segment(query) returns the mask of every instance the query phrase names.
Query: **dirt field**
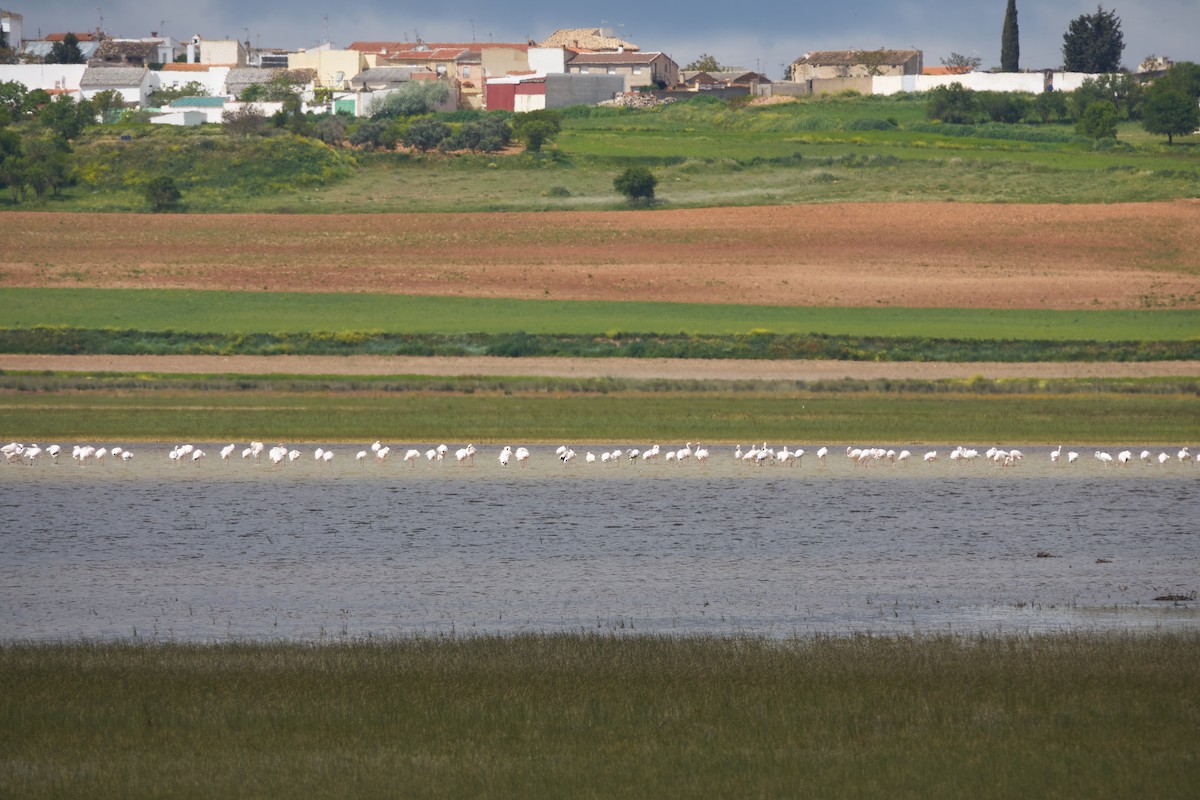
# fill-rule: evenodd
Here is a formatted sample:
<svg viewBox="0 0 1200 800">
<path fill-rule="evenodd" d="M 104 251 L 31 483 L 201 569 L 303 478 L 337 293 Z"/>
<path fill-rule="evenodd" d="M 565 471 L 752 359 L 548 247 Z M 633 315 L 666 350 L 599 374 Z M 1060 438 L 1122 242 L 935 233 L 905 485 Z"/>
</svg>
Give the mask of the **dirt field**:
<svg viewBox="0 0 1200 800">
<path fill-rule="evenodd" d="M 857 204 L 589 213 L 310 216 L 4 214 L 5 245 L 0 255 L 0 286 L 141 287 L 292 291 L 339 291 L 568 299 L 611 299 L 792 305 L 1039 308 L 1200 308 L 1200 200 L 1165 203 L 1084 205 Z"/>
</svg>

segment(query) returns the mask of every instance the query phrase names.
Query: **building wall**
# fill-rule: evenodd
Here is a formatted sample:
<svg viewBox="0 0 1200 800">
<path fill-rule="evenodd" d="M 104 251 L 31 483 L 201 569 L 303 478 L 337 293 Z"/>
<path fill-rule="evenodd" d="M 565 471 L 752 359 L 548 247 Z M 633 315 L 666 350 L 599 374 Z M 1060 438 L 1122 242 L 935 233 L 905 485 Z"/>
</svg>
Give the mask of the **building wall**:
<svg viewBox="0 0 1200 800">
<path fill-rule="evenodd" d="M 0 65 L 0 82 L 14 81 L 24 85 L 27 90 L 42 89 L 48 91 L 55 89 L 78 91 L 83 74 L 87 68 L 87 64 L 20 64 L 18 65 Z"/>
<path fill-rule="evenodd" d="M 576 105 L 592 105 L 606 100 L 610 100 L 617 94 L 624 91 L 625 82 L 621 76 L 548 74 L 545 78 L 545 107 L 553 109 Z"/>
<path fill-rule="evenodd" d="M 204 89 L 207 96 L 219 97 L 225 95 L 225 85 L 230 68 L 214 66 L 205 71 L 181 71 L 163 70 L 151 72 L 152 79 L 157 81 L 155 87 L 160 86 L 167 88 L 178 88 L 192 82 L 199 83 Z"/>
<path fill-rule="evenodd" d="M 530 47 L 527 54 L 528 58 L 529 69 L 539 74 L 563 73 L 567 72 L 567 60 L 565 48 L 538 48 Z"/>
<path fill-rule="evenodd" d="M 237 66 L 246 66 L 246 54 L 240 42 L 236 40 L 202 40 L 200 44 L 200 58 L 199 63 L 212 65 Z"/>
<path fill-rule="evenodd" d="M 924 92 L 956 83 L 975 91 L 1024 92 L 1038 94 L 1049 88 L 1059 91 L 1071 91 L 1079 87 L 1085 79 L 1097 76 L 1084 73 L 1042 72 L 1020 73 L 993 73 L 971 72 L 958 75 L 932 75 L 882 76 L 872 79 L 870 92 L 876 94 L 893 94 L 901 92 Z"/>
<path fill-rule="evenodd" d="M 348 87 L 348 82 L 366 68 L 366 60 L 360 52 L 351 50 L 313 50 L 305 52 L 288 54 L 288 69 L 313 69 L 316 73 L 316 86 L 344 89 Z M 337 80 L 340 72 L 341 78 Z"/>
<path fill-rule="evenodd" d="M 497 77 L 507 75 L 514 72 L 525 72 L 531 69 L 530 60 L 526 51 L 515 48 L 497 48 L 482 48 L 481 53 L 482 67 L 484 71 L 484 76 L 471 75 L 469 79 L 482 86 L 483 77 Z"/>
<path fill-rule="evenodd" d="M 154 84 L 151 79 L 151 73 L 147 72 L 139 86 L 90 86 L 81 90 L 81 99 L 90 99 L 102 91 L 111 90 L 118 92 L 122 97 L 124 103 L 135 104 L 140 107 L 145 106 L 148 96 L 153 90 Z"/>
<path fill-rule="evenodd" d="M 849 90 L 869 95 L 873 93 L 873 78 L 863 76 L 859 77 L 816 79 L 808 80 L 810 95 L 833 94 Z"/>
</svg>

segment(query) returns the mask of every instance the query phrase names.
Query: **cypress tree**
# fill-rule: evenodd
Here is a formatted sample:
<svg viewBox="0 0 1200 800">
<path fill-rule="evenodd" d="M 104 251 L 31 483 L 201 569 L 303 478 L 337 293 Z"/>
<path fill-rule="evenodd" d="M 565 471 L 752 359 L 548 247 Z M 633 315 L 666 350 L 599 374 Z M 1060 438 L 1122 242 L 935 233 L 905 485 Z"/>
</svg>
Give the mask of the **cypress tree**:
<svg viewBox="0 0 1200 800">
<path fill-rule="evenodd" d="M 1017 12 L 1015 0 L 1008 0 L 1002 33 L 1001 56 L 1001 72 L 1017 72 L 1019 68 L 1019 34 Z"/>
</svg>

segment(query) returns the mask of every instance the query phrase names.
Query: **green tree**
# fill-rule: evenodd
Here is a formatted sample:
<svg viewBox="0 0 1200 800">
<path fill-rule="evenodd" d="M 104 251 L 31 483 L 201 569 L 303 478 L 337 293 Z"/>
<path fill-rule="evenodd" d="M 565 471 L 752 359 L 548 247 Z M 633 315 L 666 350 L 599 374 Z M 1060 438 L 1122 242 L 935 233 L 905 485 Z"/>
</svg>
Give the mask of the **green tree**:
<svg viewBox="0 0 1200 800">
<path fill-rule="evenodd" d="M 37 137 L 27 138 L 23 143 L 23 154 L 19 168 L 21 187 L 20 195 L 24 197 L 26 188 L 32 191 L 39 200 L 44 199 L 47 193 L 58 194 L 60 188 L 70 181 L 70 148 L 65 140 L 55 135 L 45 135 Z"/>
<path fill-rule="evenodd" d="M 1043 123 L 1049 122 L 1051 117 L 1061 120 L 1067 117 L 1069 113 L 1067 94 L 1063 92 L 1050 90 L 1036 95 L 1033 101 L 1033 111 Z"/>
<path fill-rule="evenodd" d="M 1194 98 L 1200 98 L 1200 65 L 1192 62 L 1178 62 L 1170 67 L 1165 74 L 1155 81 L 1156 84 L 1166 82 L 1178 87 Z"/>
<path fill-rule="evenodd" d="M 21 187 L 23 181 L 21 177 L 22 161 L 22 154 L 21 137 L 13 130 L 6 128 L 0 128 L 0 188 L 6 187 L 11 190 L 14 202 L 19 199 Z"/>
<path fill-rule="evenodd" d="M 722 67 L 715 57 L 706 53 L 702 53 L 698 58 L 684 67 L 683 69 L 689 71 L 717 72 L 722 71 Z"/>
<path fill-rule="evenodd" d="M 124 109 L 125 103 L 123 95 L 115 90 L 105 90 L 95 94 L 91 99 L 93 110 L 103 123 L 110 123 L 116 121 L 120 113 Z"/>
<path fill-rule="evenodd" d="M 1084 14 L 1071 21 L 1067 31 L 1063 36 L 1064 69 L 1071 72 L 1096 73 L 1116 72 L 1119 68 L 1124 45 L 1120 19 L 1116 15 L 1115 11 L 1105 11 L 1100 5 L 1095 14 Z"/>
<path fill-rule="evenodd" d="M 956 124 L 972 124 L 979 120 L 979 106 L 974 92 L 956 81 L 950 85 L 936 88 L 929 93 L 926 111 L 929 119 Z"/>
<path fill-rule="evenodd" d="M 16 81 L 0 82 L 0 111 L 6 111 L 12 120 L 18 120 L 24 113 L 27 90 L 25 85 Z"/>
<path fill-rule="evenodd" d="M 329 115 L 321 118 L 314 124 L 313 131 L 316 138 L 330 145 L 339 145 L 345 140 L 348 126 L 345 118 L 339 115 Z"/>
<path fill-rule="evenodd" d="M 1173 144 L 1173 135 L 1188 135 L 1200 128 L 1200 108 L 1197 104 L 1197 98 L 1189 94 L 1182 86 L 1166 81 L 1159 81 L 1152 85 L 1147 93 L 1143 109 L 1142 122 L 1144 129 L 1150 133 L 1167 135 L 1169 144 Z"/>
<path fill-rule="evenodd" d="M 528 151 L 537 153 L 547 144 L 553 142 L 561 130 L 561 118 L 556 112 L 547 110 L 540 110 L 518 114 L 513 119 L 513 138 L 523 143 Z"/>
<path fill-rule="evenodd" d="M 182 194 L 173 177 L 166 175 L 161 175 L 150 180 L 144 188 L 144 196 L 152 211 L 156 213 L 179 210 Z"/>
<path fill-rule="evenodd" d="M 86 62 L 79 44 L 78 38 L 72 33 L 67 33 L 62 40 L 53 44 L 50 52 L 46 59 L 46 63 L 69 64 L 81 64 Z"/>
<path fill-rule="evenodd" d="M 1017 9 L 1015 0 L 1008 0 L 1002 31 L 1001 56 L 1001 72 L 1019 72 L 1019 33 Z"/>
<path fill-rule="evenodd" d="M 378 119 L 376 120 L 365 120 L 359 123 L 349 135 L 348 140 L 352 146 L 360 146 L 367 150 L 384 149 L 393 149 L 398 139 L 395 129 L 390 121 L 386 119 Z"/>
<path fill-rule="evenodd" d="M 648 203 L 654 200 L 657 179 L 647 167 L 635 166 L 628 168 L 613 181 L 614 188 L 626 197 L 630 203 Z"/>
<path fill-rule="evenodd" d="M 1115 105 L 1108 100 L 1100 100 L 1092 103 L 1086 108 L 1076 124 L 1076 131 L 1086 137 L 1097 140 L 1116 137 L 1118 115 Z"/>
<path fill-rule="evenodd" d="M 398 89 L 373 102 L 370 108 L 371 115 L 374 119 L 403 116 L 408 117 L 425 115 L 436 111 L 447 102 L 450 96 L 449 86 L 440 81 L 411 81 Z"/>
<path fill-rule="evenodd" d="M 506 120 L 496 115 L 478 121 L 466 123 L 453 135 L 441 143 L 440 147 L 445 150 L 471 150 L 477 152 L 495 152 L 505 148 L 511 139 L 511 128 Z"/>
<path fill-rule="evenodd" d="M 208 91 L 199 81 L 190 81 L 179 87 L 174 88 L 168 87 L 160 87 L 153 92 L 148 99 L 148 106 L 159 108 L 167 106 L 172 102 L 183 97 L 195 97 L 208 96 Z"/>
<path fill-rule="evenodd" d="M 437 148 L 452 135 L 452 130 L 448 124 L 431 118 L 425 118 L 414 121 L 406 130 L 403 138 L 404 144 L 424 152 Z"/>
<path fill-rule="evenodd" d="M 75 140 L 88 125 L 94 122 L 96 114 L 94 106 L 90 100 L 75 101 L 67 95 L 60 95 L 39 111 L 37 118 L 38 123 L 54 132 L 65 140 Z"/>
</svg>

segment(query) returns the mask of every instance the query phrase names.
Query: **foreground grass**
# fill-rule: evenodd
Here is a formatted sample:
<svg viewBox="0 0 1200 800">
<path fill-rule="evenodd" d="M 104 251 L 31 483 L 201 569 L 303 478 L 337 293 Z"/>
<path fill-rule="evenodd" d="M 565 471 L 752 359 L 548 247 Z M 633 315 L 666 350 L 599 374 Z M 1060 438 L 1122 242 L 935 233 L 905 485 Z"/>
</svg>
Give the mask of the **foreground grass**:
<svg viewBox="0 0 1200 800">
<path fill-rule="evenodd" d="M 460 639 L 421 639 L 314 646 L 279 644 L 0 644 L 0 794 L 10 797 L 404 796 L 409 797 L 694 797 L 698 796 L 1192 798 L 1200 766 L 1194 744 L 1200 715 L 1200 637 L 1195 634 L 957 638 L 739 639 L 614 637 L 579 634 Z"/>
<path fill-rule="evenodd" d="M 109 388 L 81 392 L 74 388 L 0 392 L 0 438 L 6 441 L 173 440 L 371 441 L 377 438 L 415 442 L 449 439 L 474 442 L 771 441 L 795 443 L 871 441 L 954 442 L 1156 444 L 1185 443 L 1200 440 L 1200 414 L 1195 390 L 1146 382 L 1142 392 L 1134 381 L 1095 390 L 990 394 L 995 384 L 961 385 L 954 391 L 938 391 L 938 382 L 912 387 L 842 390 L 736 387 L 682 391 L 678 382 L 658 387 L 652 382 L 632 389 L 602 382 L 570 388 L 566 384 L 519 388 L 485 381 L 458 386 L 453 381 L 400 383 L 395 391 L 351 389 L 315 391 L 301 380 L 292 392 L 285 377 L 268 389 L 247 380 L 244 388 Z"/>
</svg>

